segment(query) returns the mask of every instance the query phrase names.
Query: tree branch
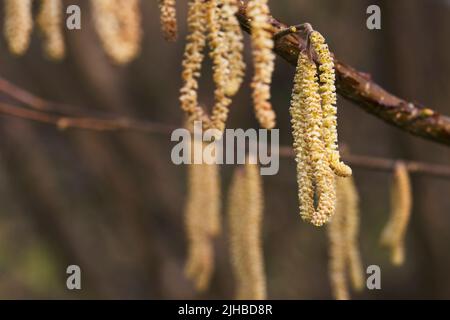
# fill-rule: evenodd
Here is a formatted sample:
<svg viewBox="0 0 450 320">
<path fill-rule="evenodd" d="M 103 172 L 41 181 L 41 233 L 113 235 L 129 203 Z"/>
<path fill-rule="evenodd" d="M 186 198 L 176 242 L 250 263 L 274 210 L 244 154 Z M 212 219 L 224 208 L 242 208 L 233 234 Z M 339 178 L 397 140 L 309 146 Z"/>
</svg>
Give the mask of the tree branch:
<svg viewBox="0 0 450 320">
<path fill-rule="evenodd" d="M 366 111 L 382 119 L 388 123 L 410 133 L 445 145 L 450 146 L 450 118 L 446 116 L 441 115 L 430 108 L 426 107 L 406 101 L 390 93 L 371 80 L 370 75 L 360 72 L 349 66 L 334 58 L 336 70 L 337 85 L 337 92 L 343 97 L 355 103 Z M 306 47 L 306 41 L 301 36 L 292 34 L 276 39 L 274 51 L 281 57 L 291 64 L 295 66 L 297 62 L 299 51 Z M 243 30 L 250 33 L 250 20 L 246 12 L 247 6 L 247 1 L 239 1 L 239 11 L 237 16 Z M 271 31 L 274 35 L 278 32 L 288 27 L 274 18 L 271 18 L 272 29 Z"/>
</svg>

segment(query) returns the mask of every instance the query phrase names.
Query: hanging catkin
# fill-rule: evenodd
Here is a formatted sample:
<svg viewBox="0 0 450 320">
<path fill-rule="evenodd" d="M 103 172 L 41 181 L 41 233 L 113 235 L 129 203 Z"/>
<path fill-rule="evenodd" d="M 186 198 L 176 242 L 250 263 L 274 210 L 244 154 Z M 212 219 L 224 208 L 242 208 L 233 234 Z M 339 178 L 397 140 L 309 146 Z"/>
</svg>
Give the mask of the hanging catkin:
<svg viewBox="0 0 450 320">
<path fill-rule="evenodd" d="M 347 256 L 346 255 L 346 237 L 343 231 L 343 226 L 345 217 L 342 211 L 338 211 L 333 217 L 327 228 L 329 241 L 329 274 L 332 291 L 334 298 L 338 300 L 349 300 L 349 291 L 347 282 L 346 267 Z"/>
<path fill-rule="evenodd" d="M 257 165 L 246 164 L 244 168 L 240 168 L 236 170 L 231 183 L 228 199 L 228 208 L 230 252 L 236 286 L 236 299 L 266 299 L 266 281 L 265 276 L 261 235 L 263 208 L 263 194 L 261 177 Z"/>
<path fill-rule="evenodd" d="M 337 133 L 337 112 L 336 103 L 335 72 L 333 59 L 323 36 L 318 31 L 313 31 L 309 37 L 312 47 L 316 53 L 319 64 L 320 77 L 319 75 L 320 87 L 319 91 L 322 101 L 323 123 L 323 135 L 327 152 L 327 157 L 330 165 L 336 175 L 344 177 L 350 176 L 352 172 L 351 168 L 341 162 L 337 142 L 338 138 Z"/>
<path fill-rule="evenodd" d="M 63 11 L 62 4 L 62 0 L 41 0 L 40 8 L 37 20 L 37 23 L 44 37 L 44 49 L 47 56 L 52 59 L 59 60 L 63 58 L 65 54 L 65 47 L 63 35 L 63 22 L 62 18 Z"/>
<path fill-rule="evenodd" d="M 185 211 L 185 215 L 186 229 L 188 241 L 188 256 L 185 271 L 187 277 L 193 281 L 197 290 L 202 291 L 207 290 L 214 267 L 214 247 L 213 240 L 220 232 L 220 179 L 218 165 L 202 163 L 200 164 L 191 164 L 188 168 L 188 194 Z M 202 142 L 195 138 L 192 147 L 191 159 L 195 150 L 202 150 Z"/>
<path fill-rule="evenodd" d="M 338 300 L 344 300 L 349 299 L 349 293 L 347 279 L 349 278 L 354 289 L 359 291 L 363 289 L 364 282 L 362 265 L 358 245 L 359 221 L 359 215 L 358 196 L 353 177 L 345 178 L 336 177 L 337 202 L 336 211 L 330 222 L 328 227 L 329 245 L 329 273 L 333 296 Z"/>
<path fill-rule="evenodd" d="M 343 226 L 342 227 L 342 232 L 345 238 L 346 252 L 350 278 L 353 289 L 362 290 L 364 285 L 363 272 L 358 242 L 359 230 L 359 197 L 353 177 L 345 178 L 340 178 L 336 178 L 337 202 L 336 215 L 342 215 L 345 217 Z"/>
<path fill-rule="evenodd" d="M 335 208 L 335 183 L 334 176 L 326 160 L 325 145 L 322 135 L 322 111 L 320 103 L 319 88 L 317 76 L 317 69 L 314 63 L 308 57 L 305 53 L 300 53 L 293 90 L 290 109 L 297 165 L 297 178 L 299 186 L 299 196 L 301 216 L 306 220 L 317 226 L 320 226 L 327 222 L 334 212 Z M 318 199 L 317 209 L 314 208 L 314 195 L 316 192 Z"/>
<path fill-rule="evenodd" d="M 238 5 L 237 0 L 222 0 L 222 8 L 220 11 L 220 19 L 221 27 L 224 33 L 224 41 L 227 46 L 226 58 L 228 61 L 229 68 L 228 73 L 228 79 L 225 90 L 226 95 L 232 97 L 237 93 L 243 81 L 246 66 L 243 57 L 243 50 L 244 48 L 242 31 L 236 16 L 238 9 Z"/>
<path fill-rule="evenodd" d="M 206 3 L 207 9 L 208 43 L 210 48 L 210 56 L 213 62 L 213 78 L 215 85 L 215 89 L 214 93 L 215 99 L 215 103 L 212 110 L 211 117 L 211 128 L 217 129 L 223 131 L 225 127 L 225 123 L 227 119 L 229 110 L 228 110 L 231 100 L 225 93 L 228 81 L 229 61 L 226 59 L 227 49 L 224 32 L 220 28 L 220 12 L 223 8 L 218 6 L 218 0 L 210 0 Z"/>
<path fill-rule="evenodd" d="M 253 101 L 257 119 L 263 128 L 270 129 L 275 126 L 275 113 L 272 109 L 270 101 L 270 89 L 274 67 L 275 56 L 273 52 L 274 43 L 270 32 L 269 31 L 271 26 L 269 22 L 269 9 L 267 0 L 252 0 L 248 2 L 247 12 L 250 19 L 252 44 L 252 48 L 254 69 L 254 77 L 251 85 L 253 90 Z"/>
<path fill-rule="evenodd" d="M 192 0 L 189 2 L 188 21 L 188 25 L 189 33 L 186 40 L 186 44 L 184 54 L 184 58 L 182 64 L 183 68 L 182 77 L 184 84 L 180 91 L 180 96 L 181 108 L 187 115 L 189 124 L 198 121 L 208 122 L 207 116 L 199 105 L 198 100 L 198 80 L 201 74 L 201 67 L 204 57 L 204 53 L 203 53 L 206 43 L 206 12 L 202 0 Z"/>
<path fill-rule="evenodd" d="M 5 5 L 4 10 L 5 17 L 4 24 L 4 33 L 10 52 L 16 55 L 23 55 L 29 47 L 31 33 L 33 28 L 32 7 L 32 0 L 5 0 L 4 5 Z"/>
<path fill-rule="evenodd" d="M 382 233 L 381 238 L 381 244 L 391 249 L 391 260 L 394 265 L 403 265 L 405 256 L 404 247 L 404 240 L 411 213 L 412 203 L 412 196 L 411 185 L 408 170 L 406 166 L 403 162 L 399 162 L 395 165 L 391 196 L 391 211 L 389 220 Z"/>
<path fill-rule="evenodd" d="M 177 32 L 178 26 L 177 28 L 176 5 L 176 0 L 159 0 L 160 15 L 161 27 L 163 32 L 164 38 L 168 41 L 176 41 L 177 37 Z"/>
<path fill-rule="evenodd" d="M 139 53 L 141 46 L 142 31 L 141 28 L 140 0 L 91 0 L 95 27 L 105 51 L 108 56 L 117 64 L 126 64 L 135 58 Z"/>
</svg>

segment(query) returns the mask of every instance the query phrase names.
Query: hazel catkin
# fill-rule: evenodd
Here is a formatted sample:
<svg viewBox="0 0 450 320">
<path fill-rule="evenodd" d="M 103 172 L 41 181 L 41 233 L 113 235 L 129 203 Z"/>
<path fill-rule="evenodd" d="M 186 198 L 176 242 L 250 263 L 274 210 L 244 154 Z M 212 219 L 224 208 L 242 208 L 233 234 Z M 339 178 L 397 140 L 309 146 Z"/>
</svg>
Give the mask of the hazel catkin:
<svg viewBox="0 0 450 320">
<path fill-rule="evenodd" d="M 226 58 L 228 61 L 228 80 L 226 84 L 225 91 L 226 95 L 230 97 L 234 96 L 238 91 L 243 81 L 246 66 L 243 57 L 243 51 L 244 47 L 242 31 L 236 16 L 238 9 L 238 0 L 222 0 L 222 8 L 220 11 L 220 18 L 221 28 L 224 33 L 224 41 L 227 47 Z"/>
<path fill-rule="evenodd" d="M 44 37 L 44 49 L 46 54 L 50 59 L 59 60 L 63 58 L 65 54 L 65 47 L 63 35 L 63 15 L 62 0 L 41 0 L 40 8 L 37 20 L 37 23 Z"/>
<path fill-rule="evenodd" d="M 320 226 L 327 222 L 334 212 L 335 208 L 335 194 L 334 177 L 326 161 L 325 146 L 322 135 L 322 111 L 320 103 L 319 88 L 317 81 L 317 70 L 315 64 L 310 60 L 306 54 L 302 52 L 299 56 L 292 95 L 290 110 L 294 141 L 294 149 L 296 153 L 297 169 L 297 178 L 299 186 L 299 199 L 301 216 L 316 226 Z M 314 206 L 314 195 L 317 193 L 318 199 L 317 210 Z"/>
<path fill-rule="evenodd" d="M 322 102 L 323 122 L 323 135 L 327 152 L 327 157 L 330 165 L 336 175 L 346 177 L 350 176 L 352 172 L 350 167 L 341 162 L 337 142 L 338 138 L 337 133 L 337 112 L 336 103 L 335 72 L 333 59 L 323 36 L 318 31 L 313 31 L 309 37 L 311 45 L 317 55 L 319 66 L 320 75 L 319 76 L 320 86 L 319 90 Z"/>
<path fill-rule="evenodd" d="M 240 168 L 235 171 L 231 184 L 228 199 L 229 241 L 231 258 L 236 287 L 236 291 L 235 295 L 236 299 L 253 299 L 258 300 L 265 299 L 267 295 L 266 290 L 266 281 L 265 276 L 261 235 L 263 208 L 263 194 L 261 177 L 257 165 L 246 164 L 244 168 Z"/>
<path fill-rule="evenodd" d="M 142 32 L 141 25 L 140 0 L 91 0 L 95 28 L 107 55 L 117 64 L 125 64 L 130 62 L 139 54 L 141 47 Z"/>
<path fill-rule="evenodd" d="M 347 300 L 350 298 L 348 284 L 347 285 L 346 262 L 346 242 L 345 235 L 342 231 L 342 227 L 345 219 L 344 215 L 336 213 L 332 218 L 327 228 L 329 241 L 329 276 L 333 295 L 336 300 Z"/>
<path fill-rule="evenodd" d="M 182 65 L 183 66 L 182 77 L 184 83 L 180 91 L 180 100 L 182 110 L 187 114 L 188 122 L 192 123 L 198 121 L 208 122 L 207 116 L 199 105 L 198 98 L 198 80 L 201 74 L 201 68 L 204 57 L 204 49 L 206 45 L 206 10 L 201 0 L 191 0 L 189 3 L 188 18 L 188 32 Z"/>
<path fill-rule="evenodd" d="M 32 0 L 4 0 L 4 13 L 5 17 L 4 24 L 4 33 L 10 52 L 16 55 L 23 55 L 28 49 L 33 26 L 32 9 Z"/>
<path fill-rule="evenodd" d="M 353 289 L 358 290 L 362 290 L 364 284 L 362 264 L 358 242 L 360 221 L 359 220 L 359 197 L 353 177 L 344 178 L 338 177 L 336 179 L 337 200 L 336 215 L 342 214 L 345 218 L 344 223 L 342 227 L 342 231 L 345 237 L 346 249 L 349 277 L 351 281 Z"/>
<path fill-rule="evenodd" d="M 350 298 L 347 280 L 350 279 L 353 289 L 361 291 L 364 285 L 363 272 L 358 243 L 359 225 L 359 215 L 358 196 L 355 184 L 353 178 L 346 178 L 336 177 L 337 202 L 336 211 L 328 226 L 329 250 L 329 274 L 334 298 L 341 300 L 346 300 Z"/>
<path fill-rule="evenodd" d="M 262 127 L 266 129 L 271 129 L 275 127 L 275 121 L 276 115 L 272 108 L 270 101 L 271 94 L 270 89 L 274 67 L 275 56 L 273 52 L 274 43 L 270 32 L 269 31 L 271 26 L 269 22 L 269 9 L 267 0 L 252 0 L 248 2 L 247 12 L 250 20 L 251 29 L 252 49 L 254 69 L 254 74 L 251 86 L 253 90 L 252 95 L 256 117 Z"/>
<path fill-rule="evenodd" d="M 412 205 L 412 197 L 411 184 L 407 167 L 403 162 L 398 162 L 395 166 L 394 171 L 393 182 L 391 192 L 391 211 L 388 223 L 386 225 L 382 233 L 380 241 L 382 245 L 391 249 L 391 262 L 395 265 L 402 265 L 405 259 L 404 240 L 411 213 Z"/>
<path fill-rule="evenodd" d="M 229 110 L 228 110 L 231 100 L 226 94 L 226 89 L 228 80 L 229 62 L 226 58 L 227 48 L 225 41 L 225 35 L 220 26 L 220 12 L 223 8 L 218 6 L 218 0 L 209 0 L 205 5 L 207 6 L 207 10 L 208 42 L 210 49 L 210 56 L 213 62 L 213 78 L 215 85 L 215 89 L 214 93 L 215 99 L 215 103 L 212 109 L 210 123 L 212 128 L 223 131 L 225 127 L 225 123 L 227 119 Z"/>
</svg>

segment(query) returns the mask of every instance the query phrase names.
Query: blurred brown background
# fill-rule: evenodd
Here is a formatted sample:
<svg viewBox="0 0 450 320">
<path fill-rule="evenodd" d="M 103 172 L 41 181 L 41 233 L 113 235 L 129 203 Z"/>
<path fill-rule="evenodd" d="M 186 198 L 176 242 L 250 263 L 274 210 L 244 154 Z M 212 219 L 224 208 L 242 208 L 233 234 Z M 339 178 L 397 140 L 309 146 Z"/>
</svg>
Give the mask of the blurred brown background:
<svg viewBox="0 0 450 320">
<path fill-rule="evenodd" d="M 117 133 L 101 133 L 79 130 L 58 131 L 55 127 L 0 116 L 0 298 L 140 298 L 145 299 L 232 298 L 233 290 L 225 234 L 217 242 L 217 267 L 210 290 L 199 296 L 183 275 L 186 246 L 182 215 L 185 193 L 185 168 L 173 165 L 170 160 L 170 137 L 127 132 Z M 327 38 L 332 49 L 341 60 L 373 75 L 374 79 L 399 96 L 428 105 L 440 112 L 449 114 L 450 84 L 448 77 L 450 70 L 450 2 L 442 0 L 392 0 L 388 1 L 344 0 L 271 0 L 272 14 L 286 23 L 293 24 L 308 21 Z M 50 62 L 42 56 L 40 38 L 35 31 L 32 46 L 24 58 L 14 58 L 6 51 L 4 39 L 0 48 L 0 76 L 44 98 L 93 110 L 107 110 L 134 117 L 181 126 L 182 118 L 177 96 L 181 85 L 180 68 L 186 30 L 185 25 L 186 3 L 179 0 L 180 40 L 175 44 L 165 43 L 159 29 L 157 1 L 143 1 L 145 37 L 142 55 L 127 67 L 114 67 L 105 57 L 92 25 L 88 1 L 64 1 L 67 5 L 77 3 L 82 7 L 82 30 L 67 32 L 68 57 L 61 63 Z M 407 236 L 407 261 L 403 268 L 395 268 L 390 265 L 387 252 L 379 247 L 378 238 L 389 212 L 390 174 L 356 168 L 354 172 L 361 199 L 361 246 L 364 265 L 376 264 L 382 267 L 382 290 L 353 294 L 354 298 L 378 299 L 383 298 L 450 298 L 450 181 L 419 175 L 413 177 L 414 210 Z M 276 299 L 304 299 L 331 298 L 327 269 L 327 233 L 302 222 L 298 214 L 294 160 L 282 158 L 278 175 L 264 178 L 266 198 L 264 245 L 269 297 Z M 339 99 L 339 139 L 356 154 L 409 159 L 450 165 L 450 149 L 406 134 L 361 111 L 359 107 Z M 288 111 L 294 68 L 278 59 L 273 84 L 273 103 L 277 111 L 282 145 L 292 144 Z M 229 127 L 256 127 L 247 83 L 234 102 Z M 370 31 L 365 27 L 367 5 L 378 3 L 382 10 L 382 31 Z M 82 291 L 69 292 L 66 288 L 66 267 L 73 263 L 82 268 Z M 202 81 L 202 101 L 211 104 L 211 74 L 207 71 Z M 227 188 L 233 167 L 225 166 L 222 171 L 224 195 Z M 247 45 L 247 61 L 251 62 Z"/>
</svg>

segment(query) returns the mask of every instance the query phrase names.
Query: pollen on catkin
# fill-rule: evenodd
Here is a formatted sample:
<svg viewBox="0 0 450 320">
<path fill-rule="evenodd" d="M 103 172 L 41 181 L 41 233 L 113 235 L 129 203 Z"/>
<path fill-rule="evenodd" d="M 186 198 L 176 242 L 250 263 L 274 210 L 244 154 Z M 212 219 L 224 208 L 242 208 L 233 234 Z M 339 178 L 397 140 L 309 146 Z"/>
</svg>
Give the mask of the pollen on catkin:
<svg viewBox="0 0 450 320">
<path fill-rule="evenodd" d="M 221 28 L 224 33 L 224 41 L 227 46 L 226 58 L 228 61 L 229 68 L 228 75 L 228 80 L 225 89 L 226 96 L 233 97 L 238 91 L 243 81 L 246 66 L 243 57 L 243 51 L 244 47 L 243 40 L 243 34 L 236 16 L 238 9 L 238 4 L 237 0 L 222 0 L 222 8 L 220 11 L 220 18 Z"/>
<path fill-rule="evenodd" d="M 214 245 L 213 240 L 219 234 L 221 229 L 220 214 L 220 182 L 219 169 L 216 164 L 207 164 L 203 162 L 200 164 L 191 164 L 188 168 L 188 193 L 185 210 L 185 216 L 186 230 L 188 241 L 188 255 L 185 267 L 185 273 L 188 278 L 193 281 L 195 286 L 198 291 L 203 291 L 207 289 L 211 278 L 214 267 Z M 201 152 L 202 148 L 202 142 L 198 139 L 194 139 L 191 149 L 191 158 L 194 152 Z"/>
<path fill-rule="evenodd" d="M 404 240 L 411 213 L 412 205 L 412 196 L 411 185 L 408 170 L 406 166 L 403 162 L 399 162 L 395 165 L 391 195 L 391 211 L 389 220 L 382 233 L 381 238 L 381 244 L 391 249 L 391 261 L 393 264 L 398 266 L 403 264 L 405 259 Z"/>
<path fill-rule="evenodd" d="M 229 239 L 230 253 L 236 289 L 235 294 L 236 299 L 242 300 L 243 299 L 257 300 L 266 299 L 267 295 L 261 234 L 263 210 L 263 194 L 261 177 L 257 165 L 248 164 L 243 168 L 238 168 L 235 172 L 231 184 L 228 197 L 228 211 Z"/>
<path fill-rule="evenodd" d="M 328 160 L 331 167 L 336 175 L 344 177 L 350 176 L 352 172 L 351 168 L 340 161 L 340 157 L 337 143 L 338 139 L 337 130 L 337 113 L 336 102 L 335 73 L 334 62 L 324 38 L 319 32 L 313 31 L 310 36 L 310 42 L 312 47 L 316 53 L 319 66 L 320 75 L 319 76 L 320 86 L 319 90 L 322 102 L 323 122 L 323 135 L 326 147 Z"/>
<path fill-rule="evenodd" d="M 300 214 L 306 220 L 317 226 L 324 225 L 333 214 L 335 209 L 335 185 L 334 176 L 326 160 L 325 144 L 322 135 L 322 111 L 320 103 L 319 89 L 316 65 L 310 60 L 306 54 L 302 52 L 299 56 L 292 95 L 290 111 L 297 165 L 297 177 L 299 188 Z M 314 204 L 314 195 L 317 194 L 318 201 L 316 210 Z"/>
<path fill-rule="evenodd" d="M 139 54 L 141 47 L 141 42 L 142 34 L 141 25 L 140 0 L 91 0 L 95 28 L 107 55 L 117 64 L 125 64 L 133 60 Z"/>
<path fill-rule="evenodd" d="M 65 54 L 65 47 L 63 33 L 63 15 L 62 0 L 41 0 L 39 13 L 37 19 L 37 23 L 41 31 L 44 38 L 44 51 L 49 58 L 55 60 L 59 60 L 63 58 Z"/>
<path fill-rule="evenodd" d="M 4 13 L 5 17 L 4 24 L 4 33 L 8 46 L 10 52 L 16 55 L 23 55 L 27 50 L 29 46 L 31 33 L 33 28 L 32 7 L 32 0 L 23 0 L 19 1 L 15 0 L 4 0 Z"/>
<path fill-rule="evenodd" d="M 161 27 L 163 32 L 164 38 L 168 41 L 176 41 L 177 37 L 177 33 L 178 26 L 177 28 L 176 5 L 176 0 L 159 0 L 160 15 Z"/>
<path fill-rule="evenodd" d="M 269 22 L 269 9 L 267 0 L 252 0 L 248 2 L 247 12 L 250 20 L 251 29 L 252 49 L 254 69 L 254 74 L 251 86 L 253 90 L 252 95 L 256 117 L 262 127 L 267 129 L 271 129 L 275 127 L 275 121 L 276 115 L 272 108 L 270 101 L 271 94 L 270 90 L 275 57 L 273 50 L 274 44 L 271 33 L 269 31 L 271 26 Z"/>
</svg>

